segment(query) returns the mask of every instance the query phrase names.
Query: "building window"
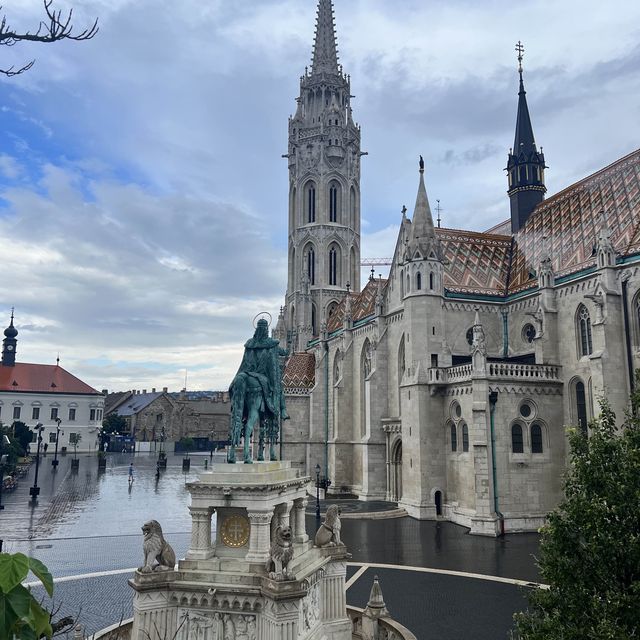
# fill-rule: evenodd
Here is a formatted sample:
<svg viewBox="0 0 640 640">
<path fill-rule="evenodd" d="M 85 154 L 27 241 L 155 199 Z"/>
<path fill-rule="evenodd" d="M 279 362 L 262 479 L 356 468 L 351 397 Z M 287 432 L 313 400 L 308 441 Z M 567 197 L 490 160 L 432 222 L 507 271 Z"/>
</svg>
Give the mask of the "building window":
<svg viewBox="0 0 640 640">
<path fill-rule="evenodd" d="M 98 409 L 97 412 L 97 418 L 98 420 L 102 420 L 103 416 L 103 409 Z"/>
<path fill-rule="evenodd" d="M 94 408 L 90 409 L 90 421 L 95 421 L 96 417 L 96 409 L 92 409 Z"/>
<path fill-rule="evenodd" d="M 455 424 L 451 424 L 450 430 L 451 436 L 451 451 L 456 453 L 457 449 L 457 432 Z"/>
<path fill-rule="evenodd" d="M 473 344 L 474 337 L 473 332 L 473 327 L 472 327 L 467 330 L 466 335 L 466 340 L 469 346 L 472 346 Z"/>
<path fill-rule="evenodd" d="M 21 407 L 17 406 L 13 407 L 13 419 L 15 420 L 19 420 L 21 415 Z"/>
<path fill-rule="evenodd" d="M 522 330 L 522 338 L 523 342 L 528 343 L 533 343 L 536 336 L 536 329 L 532 324 L 528 323 L 529 324 L 525 324 Z"/>
<path fill-rule="evenodd" d="M 315 253 L 313 247 L 309 247 L 307 251 L 307 274 L 309 281 L 311 285 L 315 285 Z"/>
<path fill-rule="evenodd" d="M 38 420 L 40 416 L 40 408 L 38 407 L 33 407 L 32 410 L 32 420 Z"/>
<path fill-rule="evenodd" d="M 590 317 L 587 309 L 584 305 L 580 305 L 577 313 L 579 345 L 579 357 L 582 357 L 591 354 L 593 349 L 592 344 L 592 338 Z"/>
<path fill-rule="evenodd" d="M 588 425 L 587 412 L 585 388 L 583 381 L 578 381 L 575 386 L 576 410 L 578 425 L 581 431 L 586 437 L 588 434 Z"/>
<path fill-rule="evenodd" d="M 340 185 L 335 181 L 330 184 L 329 193 L 329 221 L 334 223 L 339 221 L 338 217 L 340 206 Z"/>
<path fill-rule="evenodd" d="M 305 218 L 307 223 L 311 223 L 315 222 L 316 206 L 316 190 L 315 185 L 312 181 L 306 185 L 305 190 Z"/>
<path fill-rule="evenodd" d="M 538 423 L 534 423 L 531 427 L 531 450 L 532 454 L 542 454 L 543 452 L 542 427 Z"/>
<path fill-rule="evenodd" d="M 58 408 L 56 407 L 52 407 L 50 413 L 50 419 L 52 420 L 56 420 L 58 417 Z"/>
<path fill-rule="evenodd" d="M 433 290 L 434 288 L 434 274 L 431 272 L 430 271 L 429 278 L 429 286 L 430 290 Z"/>
<path fill-rule="evenodd" d="M 76 419 L 76 409 L 74 408 L 69 408 L 68 419 L 70 421 L 75 421 Z"/>
<path fill-rule="evenodd" d="M 416 290 L 421 290 L 422 288 L 422 279 L 421 274 L 419 271 L 416 275 Z"/>
<path fill-rule="evenodd" d="M 462 440 L 463 452 L 468 452 L 469 450 L 469 438 L 468 427 L 466 423 L 462 423 Z"/>
<path fill-rule="evenodd" d="M 54 431 L 49 433 L 49 443 L 51 444 L 55 444 L 56 440 L 57 432 Z"/>
<path fill-rule="evenodd" d="M 329 254 L 329 285 L 337 285 L 337 252 L 335 247 L 331 247 Z"/>
<path fill-rule="evenodd" d="M 516 423 L 512 426 L 511 430 L 512 442 L 512 453 L 523 453 L 524 451 L 523 435 L 522 426 Z"/>
</svg>

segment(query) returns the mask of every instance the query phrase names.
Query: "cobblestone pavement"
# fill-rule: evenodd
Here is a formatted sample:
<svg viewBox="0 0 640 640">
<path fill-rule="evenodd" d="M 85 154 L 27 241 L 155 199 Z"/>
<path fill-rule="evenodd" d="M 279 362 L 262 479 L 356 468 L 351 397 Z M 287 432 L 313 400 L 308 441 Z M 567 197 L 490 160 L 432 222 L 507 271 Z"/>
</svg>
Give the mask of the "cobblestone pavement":
<svg viewBox="0 0 640 640">
<path fill-rule="evenodd" d="M 5 551 L 29 553 L 46 563 L 56 580 L 54 604 L 62 615 L 79 615 L 87 633 L 131 616 L 131 591 L 127 584 L 131 569 L 141 563 L 141 525 L 150 518 L 159 520 L 178 557 L 184 557 L 189 543 L 190 520 L 185 482 L 196 478 L 208 457 L 191 454 L 191 472 L 182 474 L 180 456 L 170 456 L 168 466 L 156 482 L 155 455 L 109 454 L 107 472 L 98 474 L 96 456 L 80 456 L 80 470 L 73 475 L 69 455 L 62 458 L 57 472 L 51 471 L 51 453 L 42 460 L 38 483 L 42 489 L 36 507 L 30 505 L 28 490 L 33 483 L 34 465 L 14 493 L 2 496 L 6 509 L 0 513 L 0 533 Z M 522 587 L 468 577 L 425 572 L 420 567 L 491 575 L 530 581 L 539 580 L 533 557 L 538 550 L 536 535 L 510 535 L 501 540 L 469 536 L 463 528 L 448 523 L 422 522 L 407 518 L 384 520 L 344 519 L 341 533 L 355 563 L 406 565 L 416 569 L 349 567 L 349 577 L 360 571 L 347 593 L 349 605 L 364 606 L 374 574 L 379 574 L 386 601 L 394 617 L 414 631 L 419 639 L 507 638 L 513 613 L 524 606 Z M 130 488 L 127 477 L 129 462 L 134 461 L 135 479 Z M 307 527 L 311 536 L 315 530 L 316 517 L 308 514 Z M 87 575 L 101 572 L 118 572 L 112 575 Z M 36 595 L 46 597 L 42 589 L 35 588 Z"/>
</svg>

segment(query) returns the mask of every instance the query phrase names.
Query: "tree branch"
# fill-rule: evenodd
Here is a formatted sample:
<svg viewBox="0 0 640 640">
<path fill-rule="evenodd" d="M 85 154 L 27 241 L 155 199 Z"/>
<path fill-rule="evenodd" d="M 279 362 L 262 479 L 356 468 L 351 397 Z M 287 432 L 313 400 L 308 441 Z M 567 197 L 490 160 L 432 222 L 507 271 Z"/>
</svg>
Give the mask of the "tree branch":
<svg viewBox="0 0 640 640">
<path fill-rule="evenodd" d="M 43 0 L 44 7 L 47 18 L 39 23 L 37 31 L 16 32 L 8 24 L 4 15 L 0 22 L 0 46 L 12 46 L 21 41 L 48 43 L 56 42 L 62 40 L 69 40 L 80 41 L 92 39 L 98 32 L 98 21 L 97 17 L 91 26 L 76 34 L 73 31 L 74 27 L 72 23 L 73 8 L 63 17 L 61 10 L 56 10 L 52 8 L 54 0 Z M 32 61 L 17 69 L 13 66 L 6 69 L 0 69 L 0 73 L 10 77 L 20 74 L 31 69 L 35 61 Z"/>
</svg>

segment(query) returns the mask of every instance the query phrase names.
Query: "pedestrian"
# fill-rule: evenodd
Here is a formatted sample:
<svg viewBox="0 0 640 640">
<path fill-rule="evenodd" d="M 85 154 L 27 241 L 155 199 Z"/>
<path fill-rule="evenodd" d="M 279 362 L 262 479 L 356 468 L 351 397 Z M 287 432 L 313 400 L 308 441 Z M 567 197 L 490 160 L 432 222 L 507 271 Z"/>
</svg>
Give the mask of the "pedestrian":
<svg viewBox="0 0 640 640">
<path fill-rule="evenodd" d="M 46 455 L 48 447 L 48 443 L 45 442 L 43 446 L 44 454 L 45 455 Z"/>
<path fill-rule="evenodd" d="M 156 480 L 159 480 L 160 476 L 160 463 L 161 462 L 157 461 L 156 466 Z"/>
<path fill-rule="evenodd" d="M 129 467 L 128 474 L 128 480 L 130 484 L 133 483 L 134 479 L 134 470 L 133 463 L 131 463 Z"/>
</svg>

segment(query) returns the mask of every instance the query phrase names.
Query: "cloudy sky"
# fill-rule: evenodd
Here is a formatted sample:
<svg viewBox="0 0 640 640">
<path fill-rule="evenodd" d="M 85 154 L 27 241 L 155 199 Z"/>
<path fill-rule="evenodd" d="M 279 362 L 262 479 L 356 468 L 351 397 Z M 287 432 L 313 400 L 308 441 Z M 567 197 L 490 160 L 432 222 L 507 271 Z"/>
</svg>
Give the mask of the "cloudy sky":
<svg viewBox="0 0 640 640">
<path fill-rule="evenodd" d="M 252 334 L 252 316 L 265 309 L 276 315 L 286 287 L 287 169 L 281 155 L 286 152 L 287 118 L 294 110 L 299 78 L 310 59 L 316 0 L 75 0 L 74 23 L 80 28 L 98 17 L 101 31 L 92 42 L 0 47 L 0 67 L 37 59 L 33 69 L 22 76 L 0 79 L 0 241 L 3 273 L 0 279 L 0 317 L 7 319 L 13 305 L 19 330 L 18 360 L 53 364 L 59 352 L 62 366 L 99 389 L 182 388 L 187 370 L 189 389 L 226 389 L 241 358 L 241 344 Z M 403 203 L 412 209 L 417 185 L 417 156 L 423 154 L 427 163 L 427 186 L 432 205 L 440 199 L 444 226 L 481 230 L 509 217 L 503 166 L 513 140 L 517 94 L 515 41 L 525 44 L 525 82 L 537 141 L 545 150 L 549 193 L 553 193 L 637 148 L 640 117 L 640 1 L 526 0 L 516 3 L 499 0 L 334 0 L 340 59 L 352 79 L 354 115 L 362 127 L 364 158 L 362 170 L 363 257 L 390 257 Z M 15 29 L 33 26 L 42 14 L 42 0 L 5 0 L 3 10 Z M 55 0 L 60 9 L 72 4 Z"/>
</svg>

